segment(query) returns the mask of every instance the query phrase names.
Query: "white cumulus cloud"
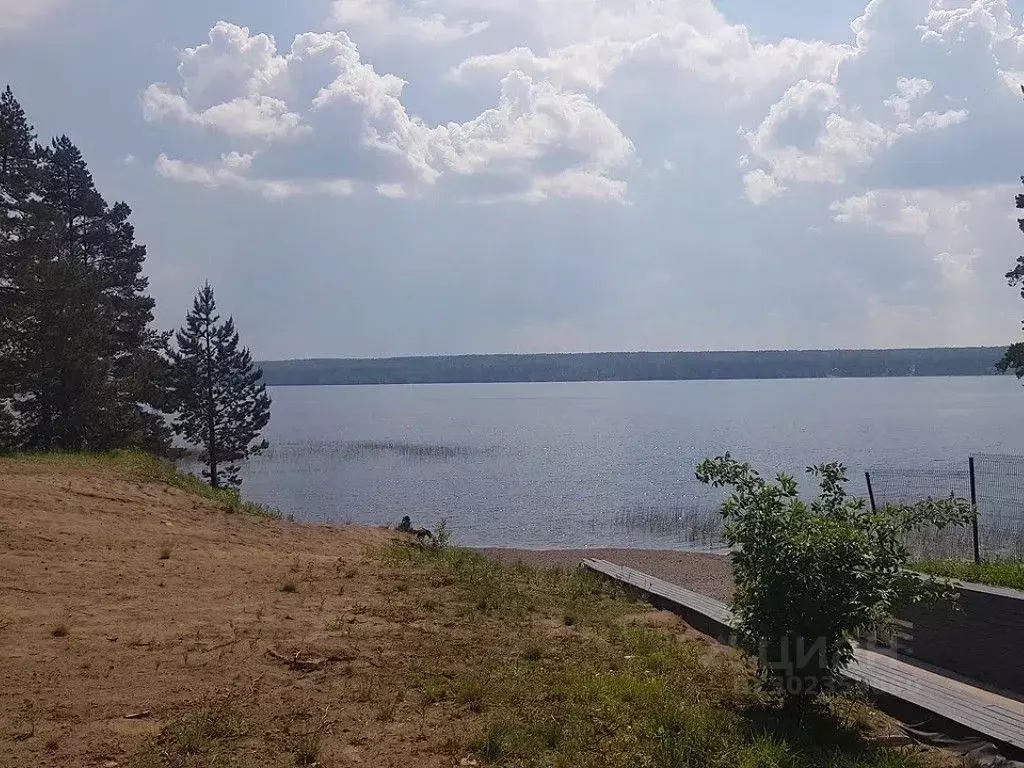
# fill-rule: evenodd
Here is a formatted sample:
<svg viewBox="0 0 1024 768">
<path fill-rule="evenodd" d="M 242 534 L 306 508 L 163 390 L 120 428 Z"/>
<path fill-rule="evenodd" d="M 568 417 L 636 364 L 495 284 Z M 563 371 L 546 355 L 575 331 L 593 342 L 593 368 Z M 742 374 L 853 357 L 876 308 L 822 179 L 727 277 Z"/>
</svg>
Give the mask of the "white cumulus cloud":
<svg viewBox="0 0 1024 768">
<path fill-rule="evenodd" d="M 745 25 L 729 23 L 710 0 L 694 0 L 679 3 L 653 2 L 596 3 L 589 0 L 539 0 L 523 10 L 523 16 L 535 29 L 536 46 L 515 46 L 503 52 L 488 52 L 467 58 L 451 70 L 451 76 L 459 82 L 486 76 L 499 77 L 516 70 L 553 81 L 561 86 L 596 91 L 604 87 L 611 76 L 624 64 L 665 64 L 675 69 L 682 77 L 729 88 L 728 96 L 750 94 L 765 86 L 809 75 L 825 77 L 848 52 L 849 47 L 789 38 L 776 42 L 755 41 Z"/>
<path fill-rule="evenodd" d="M 287 53 L 279 53 L 274 39 L 222 21 L 210 32 L 209 43 L 183 51 L 178 71 L 182 83 L 177 87 L 155 84 L 144 92 L 144 114 L 149 121 L 171 120 L 195 125 L 240 141 L 226 157 L 249 156 L 253 161 L 243 169 L 162 158 L 157 167 L 165 177 L 213 186 L 230 185 L 260 189 L 323 190 L 325 173 L 329 184 L 363 182 L 387 197 L 406 196 L 417 188 L 444 187 L 447 180 L 473 177 L 480 196 L 538 200 L 557 196 L 623 199 L 626 187 L 619 175 L 632 163 L 634 145 L 588 95 L 566 91 L 517 70 L 506 75 L 499 84 L 497 104 L 469 121 L 432 125 L 409 113 L 402 100 L 406 81 L 391 74 L 383 74 L 361 59 L 358 49 L 344 32 L 298 34 Z M 267 174 L 281 164 L 295 163 L 286 176 Z M 318 178 L 303 181 L 302 172 Z M 334 155 L 337 169 L 326 158 Z"/>
<path fill-rule="evenodd" d="M 988 189 L 942 191 L 930 190 L 873 190 L 832 203 L 831 210 L 837 222 L 849 225 L 877 229 L 890 235 L 912 237 L 920 242 L 945 282 L 951 284 L 965 283 L 973 278 L 975 265 L 985 247 L 985 236 L 991 225 L 991 214 L 1005 208 L 1012 195 L 1008 188 L 1000 186 Z M 1002 254 L 993 253 L 997 259 Z"/>
</svg>

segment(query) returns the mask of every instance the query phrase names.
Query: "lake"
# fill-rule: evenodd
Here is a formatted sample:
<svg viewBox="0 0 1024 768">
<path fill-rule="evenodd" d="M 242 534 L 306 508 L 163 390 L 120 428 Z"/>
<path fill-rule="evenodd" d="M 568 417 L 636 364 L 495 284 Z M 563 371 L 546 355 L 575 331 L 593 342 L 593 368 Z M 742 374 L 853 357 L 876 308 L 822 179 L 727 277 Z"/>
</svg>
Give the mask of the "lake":
<svg viewBox="0 0 1024 768">
<path fill-rule="evenodd" d="M 243 494 L 307 521 L 395 524 L 407 513 L 415 524 L 433 528 L 446 517 L 456 542 L 463 545 L 568 548 L 591 546 L 676 546 L 705 539 L 702 519 L 714 520 L 718 496 L 694 480 L 694 466 L 700 459 L 727 451 L 765 471 L 801 472 L 808 464 L 839 459 L 851 468 L 851 490 L 862 495 L 864 468 L 964 468 L 971 453 L 1024 454 L 1024 434 L 1018 414 L 1024 413 L 1024 392 L 1014 379 L 1003 377 L 497 384 L 271 388 L 274 415 L 266 433 L 272 448 L 245 468 Z"/>
</svg>

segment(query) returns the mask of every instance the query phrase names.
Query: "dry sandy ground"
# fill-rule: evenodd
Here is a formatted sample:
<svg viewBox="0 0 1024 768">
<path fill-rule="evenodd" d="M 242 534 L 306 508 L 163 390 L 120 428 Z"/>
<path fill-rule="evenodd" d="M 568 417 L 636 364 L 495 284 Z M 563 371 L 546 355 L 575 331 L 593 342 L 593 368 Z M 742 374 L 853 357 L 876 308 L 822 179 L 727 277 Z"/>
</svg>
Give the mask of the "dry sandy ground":
<svg viewBox="0 0 1024 768">
<path fill-rule="evenodd" d="M 436 672 L 439 666 L 485 668 L 524 648 L 523 626 L 485 618 L 454 598 L 446 581 L 418 576 L 375 554 L 397 536 L 385 530 L 320 527 L 240 516 L 164 483 L 131 478 L 116 468 L 61 462 L 0 460 L 0 768 L 84 766 L 110 768 L 186 768 L 217 765 L 259 768 L 300 765 L 435 768 L 474 765 L 467 754 L 467 735 L 479 732 L 486 718 L 471 700 L 426 698 L 424 687 L 410 684 Z M 670 553 L 588 551 L 584 554 L 624 562 L 722 597 L 728 588 L 728 563 L 719 557 Z M 545 565 L 576 565 L 582 553 L 503 553 L 497 556 Z M 580 633 L 560 622 L 544 620 L 530 630 L 559 638 Z M 650 620 L 667 621 L 682 634 L 689 630 L 670 614 L 649 614 Z M 204 752 L 228 742 L 230 752 Z"/>
<path fill-rule="evenodd" d="M 435 654 L 440 622 L 409 621 L 411 607 L 429 598 L 429 584 L 411 591 L 366 550 L 389 542 L 387 531 L 306 526 L 227 514 L 212 503 L 163 484 L 125 479 L 109 470 L 0 459 L 0 767 L 170 765 L 135 753 L 167 725 L 198 707 L 221 701 L 248 717 L 260 737 L 245 747 L 251 760 L 232 758 L 231 765 L 296 765 L 302 742 L 329 731 L 321 752 L 323 763 L 335 766 L 457 766 L 445 725 L 459 717 L 441 707 L 424 708 L 403 696 L 405 675 L 419 654 Z M 298 651 L 302 659 L 329 660 L 311 671 L 289 667 L 288 658 Z"/>
<path fill-rule="evenodd" d="M 511 563 L 521 563 L 535 567 L 556 567 L 569 568 L 577 566 L 584 559 L 601 559 L 635 569 L 725 602 L 731 598 L 733 586 L 731 566 L 728 558 L 720 555 L 684 552 L 669 550 L 619 549 L 543 550 L 503 549 L 478 549 L 482 554 Z"/>
</svg>

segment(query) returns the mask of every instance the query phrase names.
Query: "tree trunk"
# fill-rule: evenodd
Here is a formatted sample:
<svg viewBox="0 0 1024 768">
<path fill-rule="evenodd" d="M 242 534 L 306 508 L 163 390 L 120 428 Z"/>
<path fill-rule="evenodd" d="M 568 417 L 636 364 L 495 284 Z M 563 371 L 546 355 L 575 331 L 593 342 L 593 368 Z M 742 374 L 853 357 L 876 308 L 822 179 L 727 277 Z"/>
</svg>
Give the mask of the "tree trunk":
<svg viewBox="0 0 1024 768">
<path fill-rule="evenodd" d="M 216 402 L 214 396 L 213 374 L 214 375 L 211 322 L 207 313 L 207 320 L 205 328 L 205 357 L 207 390 L 206 395 L 206 409 L 208 436 L 207 450 L 211 487 L 219 489 L 219 479 L 217 474 L 218 460 L 217 456 L 216 423 Z"/>
</svg>

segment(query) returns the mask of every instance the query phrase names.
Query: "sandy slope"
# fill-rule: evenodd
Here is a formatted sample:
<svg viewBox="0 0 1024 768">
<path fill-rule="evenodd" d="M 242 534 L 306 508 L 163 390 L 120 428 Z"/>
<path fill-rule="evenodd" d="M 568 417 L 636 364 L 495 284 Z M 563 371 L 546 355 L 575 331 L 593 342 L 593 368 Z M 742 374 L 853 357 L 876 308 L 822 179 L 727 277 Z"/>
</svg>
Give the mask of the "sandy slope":
<svg viewBox="0 0 1024 768">
<path fill-rule="evenodd" d="M 380 554 L 398 535 L 384 530 L 312 526 L 240 516 L 168 485 L 127 474 L 122 466 L 51 460 L 0 461 L 0 768 L 75 766 L 178 768 L 216 765 L 258 768 L 295 765 L 447 768 L 479 764 L 466 751 L 488 723 L 480 685 L 498 670 L 514 670 L 529 650 L 568 663 L 583 648 L 604 648 L 608 641 L 566 619 L 566 608 L 509 622 L 459 586 L 444 569 L 412 568 L 400 549 Z M 492 555 L 544 565 L 575 565 L 583 554 L 614 559 L 715 593 L 728 587 L 728 563 L 718 557 L 661 552 L 518 553 L 506 550 Z M 628 621 L 656 624 L 713 665 L 733 656 L 666 613 L 650 613 L 638 605 Z"/>
<path fill-rule="evenodd" d="M 254 702 L 273 700 L 259 712 L 259 727 L 284 742 L 300 737 L 328 705 L 335 736 L 331 748 L 335 765 L 450 765 L 451 757 L 432 756 L 433 738 L 393 722 L 378 722 L 365 714 L 374 695 L 366 679 L 387 679 L 389 658 L 416 650 L 408 638 L 423 632 L 384 618 L 395 610 L 375 574 L 383 567 L 364 557 L 365 548 L 386 543 L 390 534 L 377 530 L 305 526 L 226 514 L 213 504 L 162 484 L 127 480 L 111 470 L 55 463 L 0 461 L 0 766 L 123 765 L 136 748 L 185 711 L 223 695 Z M 268 649 L 320 658 L 335 655 L 348 675 L 300 673 L 268 655 Z M 387 753 L 380 747 L 380 735 L 388 734 Z M 281 591 L 286 581 L 295 585 L 295 592 Z"/>
</svg>

